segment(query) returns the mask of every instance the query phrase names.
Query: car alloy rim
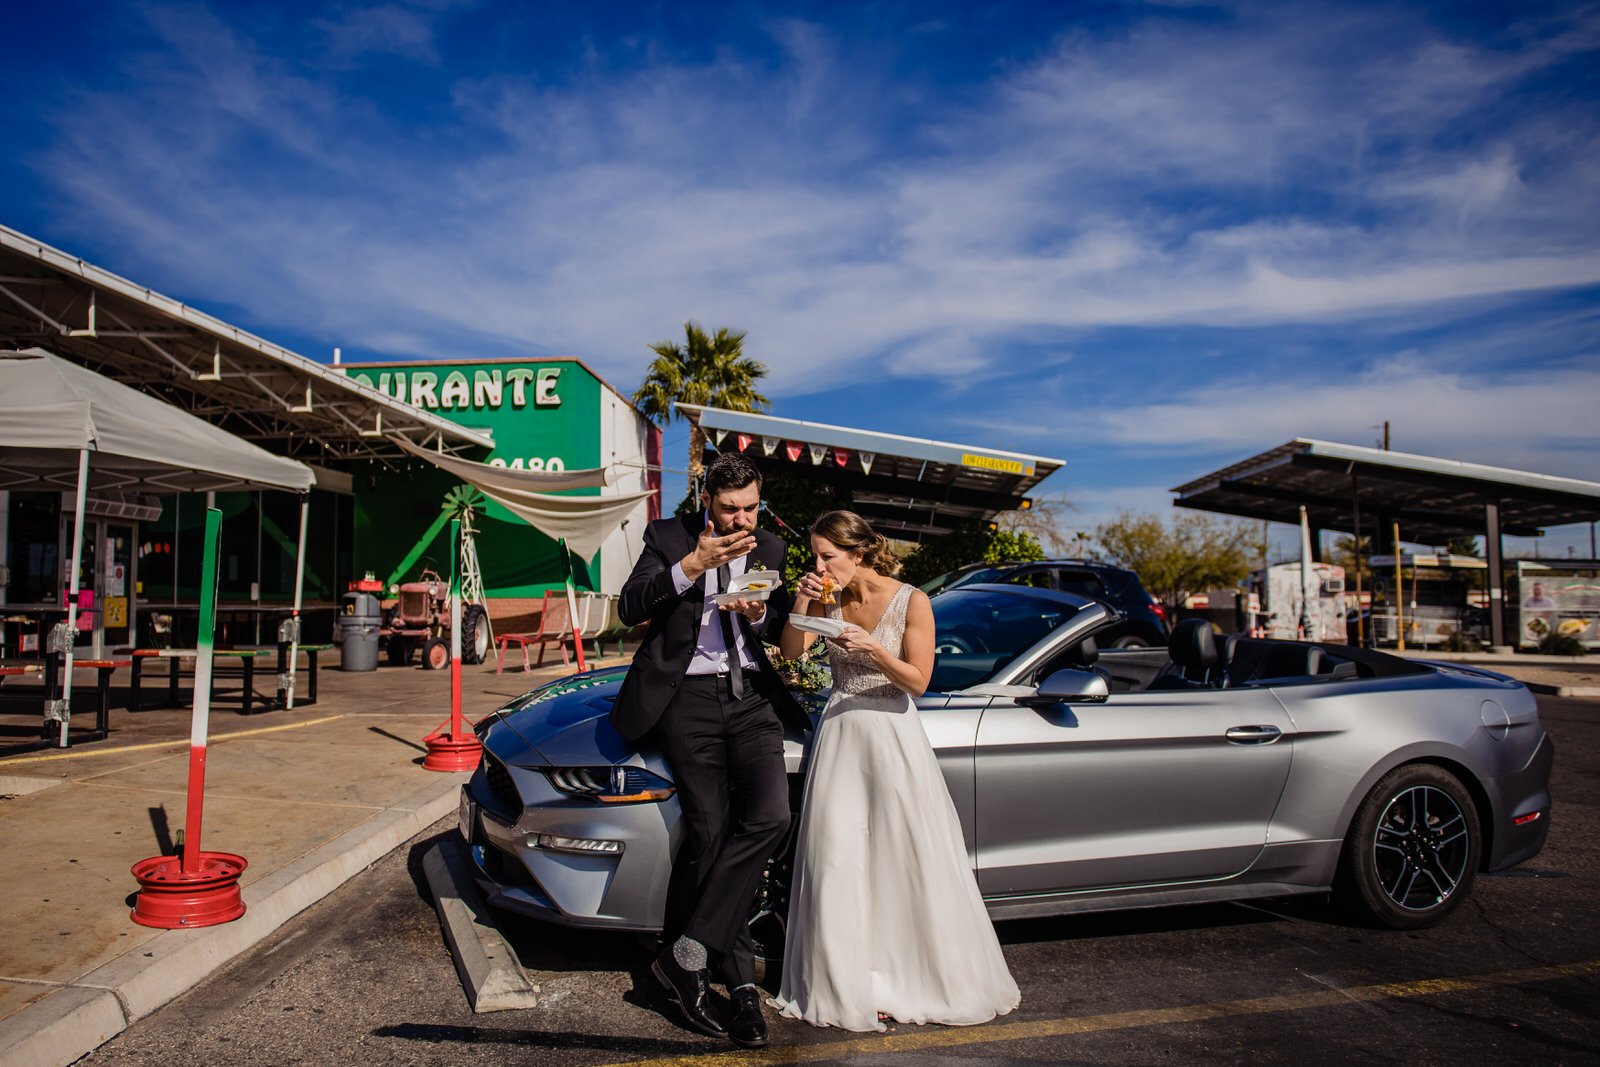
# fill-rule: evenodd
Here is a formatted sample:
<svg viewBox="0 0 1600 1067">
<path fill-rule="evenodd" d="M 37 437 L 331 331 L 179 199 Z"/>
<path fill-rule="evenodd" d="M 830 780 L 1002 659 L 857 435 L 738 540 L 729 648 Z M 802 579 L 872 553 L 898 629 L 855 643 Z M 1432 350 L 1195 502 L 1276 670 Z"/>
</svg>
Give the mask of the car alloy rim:
<svg viewBox="0 0 1600 1067">
<path fill-rule="evenodd" d="M 1431 786 L 1418 786 L 1406 789 L 1391 800 L 1379 820 L 1372 840 L 1375 868 L 1380 885 L 1391 900 L 1403 910 L 1421 912 L 1437 908 L 1449 898 L 1466 872 L 1471 846 L 1465 815 L 1450 794 Z"/>
</svg>

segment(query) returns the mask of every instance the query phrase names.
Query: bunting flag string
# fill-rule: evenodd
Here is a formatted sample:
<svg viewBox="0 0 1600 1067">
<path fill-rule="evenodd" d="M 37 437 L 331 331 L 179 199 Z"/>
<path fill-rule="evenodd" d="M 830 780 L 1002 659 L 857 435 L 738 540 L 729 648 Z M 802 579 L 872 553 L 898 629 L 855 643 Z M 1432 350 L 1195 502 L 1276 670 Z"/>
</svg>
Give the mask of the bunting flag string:
<svg viewBox="0 0 1600 1067">
<path fill-rule="evenodd" d="M 774 437 L 764 437 L 762 439 L 762 450 L 764 456 L 769 457 L 773 455 L 781 443 L 781 439 Z"/>
<path fill-rule="evenodd" d="M 837 465 L 842 468 L 848 464 L 849 458 L 849 450 L 842 448 L 836 448 L 834 451 L 834 459 Z"/>
<path fill-rule="evenodd" d="M 713 430 L 713 442 L 716 447 L 720 448 L 729 431 L 719 428 Z"/>
<path fill-rule="evenodd" d="M 862 451 L 857 453 L 857 456 L 865 473 L 870 475 L 874 463 L 876 459 L 876 453 Z"/>
<path fill-rule="evenodd" d="M 797 462 L 801 457 L 804 445 L 796 442 L 789 442 L 786 446 L 786 454 L 791 462 Z"/>
<path fill-rule="evenodd" d="M 827 446 L 818 444 L 811 444 L 809 447 L 810 458 L 813 465 L 820 465 L 826 457 L 828 451 Z"/>
<path fill-rule="evenodd" d="M 741 452 L 746 451 L 755 438 L 751 435 L 741 433 L 736 436 L 737 449 Z"/>
</svg>

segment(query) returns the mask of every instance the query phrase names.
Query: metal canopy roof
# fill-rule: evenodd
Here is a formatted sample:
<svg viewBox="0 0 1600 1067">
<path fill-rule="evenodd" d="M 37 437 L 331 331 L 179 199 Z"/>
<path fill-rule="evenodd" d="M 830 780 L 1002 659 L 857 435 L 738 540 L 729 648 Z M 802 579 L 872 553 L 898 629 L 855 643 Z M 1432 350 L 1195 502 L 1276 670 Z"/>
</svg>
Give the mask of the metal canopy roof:
<svg viewBox="0 0 1600 1067">
<path fill-rule="evenodd" d="M 1370 528 L 1374 521 L 1399 521 L 1404 542 L 1441 545 L 1452 538 L 1480 534 L 1485 530 L 1485 504 L 1498 503 L 1501 530 L 1509 535 L 1536 536 L 1545 528 L 1600 519 L 1600 483 L 1438 458 L 1307 439 L 1298 439 L 1174 488 L 1176 505 L 1255 519 L 1299 523 L 1298 506 L 1305 505 L 1311 523 L 1319 528 L 1353 531 L 1355 492 L 1358 487 L 1363 524 Z"/>
<path fill-rule="evenodd" d="M 964 521 L 986 521 L 1001 512 L 1018 508 L 1025 494 L 1065 463 L 1061 460 L 979 447 L 679 403 L 677 407 L 723 451 L 741 442 L 769 465 L 792 464 L 801 467 L 809 476 L 849 490 L 853 507 L 885 534 L 913 542 L 947 533 Z M 825 449 L 821 463 L 812 462 L 811 446 Z M 791 459 L 789 445 L 799 449 Z"/>
<path fill-rule="evenodd" d="M 329 368 L 6 227 L 0 225 L 0 347 L 41 347 L 163 400 L 273 452 L 320 464 L 353 459 L 402 459 L 406 455 L 387 438 L 392 436 L 447 449 L 493 446 L 492 436 L 398 401 Z"/>
</svg>

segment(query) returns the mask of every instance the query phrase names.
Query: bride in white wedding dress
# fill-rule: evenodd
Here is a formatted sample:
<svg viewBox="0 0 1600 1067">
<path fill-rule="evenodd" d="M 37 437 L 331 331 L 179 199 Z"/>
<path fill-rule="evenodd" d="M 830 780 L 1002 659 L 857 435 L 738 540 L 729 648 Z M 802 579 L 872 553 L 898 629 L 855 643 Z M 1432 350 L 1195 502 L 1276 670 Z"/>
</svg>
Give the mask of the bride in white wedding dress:
<svg viewBox="0 0 1600 1067">
<path fill-rule="evenodd" d="M 1013 1010 L 1020 1001 L 970 867 L 959 820 L 913 700 L 927 685 L 934 661 L 934 620 L 926 594 L 891 577 L 899 568 L 887 544 L 859 515 L 835 511 L 818 518 L 810 536 L 818 567 L 798 583 L 794 615 L 824 616 L 851 624 L 830 644 L 833 693 L 814 736 L 803 802 L 780 994 L 774 1003 L 786 1017 L 857 1031 L 884 1031 L 886 1018 L 908 1023 L 977 1024 Z M 782 633 L 782 653 L 796 659 L 814 638 L 791 623 Z"/>
</svg>

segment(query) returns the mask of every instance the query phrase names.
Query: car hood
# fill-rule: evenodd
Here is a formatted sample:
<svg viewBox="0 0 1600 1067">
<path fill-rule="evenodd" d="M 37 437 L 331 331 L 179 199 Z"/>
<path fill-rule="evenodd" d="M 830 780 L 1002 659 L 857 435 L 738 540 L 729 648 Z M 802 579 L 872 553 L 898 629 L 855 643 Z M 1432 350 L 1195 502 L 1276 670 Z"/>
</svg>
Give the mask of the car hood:
<svg viewBox="0 0 1600 1067">
<path fill-rule="evenodd" d="M 578 766 L 622 763 L 639 750 L 611 727 L 608 716 L 627 671 L 623 666 L 569 676 L 530 691 L 487 717 L 480 725 L 480 739 L 501 761 L 522 765 Z"/>
</svg>

